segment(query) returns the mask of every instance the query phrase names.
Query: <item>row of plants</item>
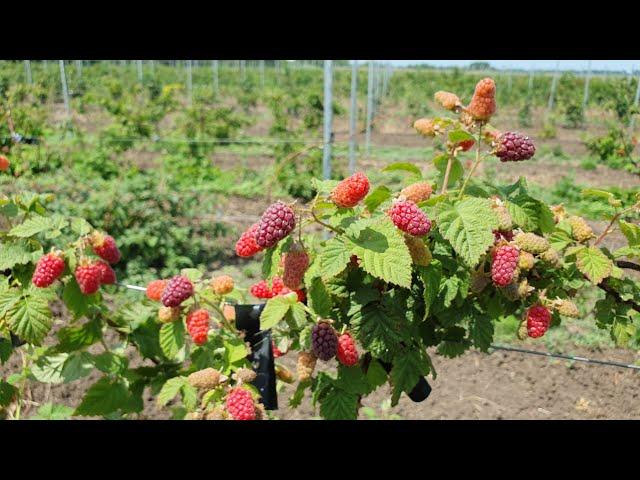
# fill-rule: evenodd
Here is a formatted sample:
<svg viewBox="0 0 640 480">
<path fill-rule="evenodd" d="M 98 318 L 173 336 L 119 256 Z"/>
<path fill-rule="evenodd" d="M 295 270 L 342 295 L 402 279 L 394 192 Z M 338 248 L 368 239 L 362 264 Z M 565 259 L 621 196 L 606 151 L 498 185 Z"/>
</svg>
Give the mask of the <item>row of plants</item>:
<svg viewBox="0 0 640 480">
<path fill-rule="evenodd" d="M 534 197 L 524 178 L 509 186 L 479 180 L 473 174 L 488 156 L 498 157 L 502 169 L 516 161 L 531 161 L 536 150 L 532 139 L 513 131 L 500 132 L 488 123 L 496 110 L 496 87 L 492 78 L 479 81 L 468 105 L 453 93 L 440 91 L 433 97 L 446 113 L 414 122 L 416 131 L 434 141 L 435 156 L 427 163 L 439 172 L 435 183 L 424 179 L 422 168 L 398 161 L 383 168 L 382 175 L 407 177 L 401 187 L 383 182 L 373 185 L 363 171 L 342 180 L 313 180 L 313 197 L 308 203 L 275 201 L 240 237 L 234 251 L 239 258 L 262 256 L 262 280 L 249 289 L 254 298 L 266 300 L 260 318 L 260 329 L 273 332 L 273 354 L 298 354 L 296 374 L 279 368 L 279 378 L 297 384 L 288 406 L 297 407 L 308 392 L 323 419 L 357 419 L 363 397 L 389 384 L 392 406 L 429 375 L 435 378 L 437 361 L 461 355 L 471 348 L 487 352 L 499 324 L 519 320 L 518 338 L 539 338 L 567 318 L 581 317 L 574 299 L 578 292 L 592 289 L 597 296 L 593 319 L 619 346 L 639 347 L 640 284 L 626 271 L 640 269 L 640 227 L 632 221 L 640 211 L 640 198 L 619 198 L 612 192 L 592 190 L 581 193 L 612 208 L 605 213 L 606 229 L 596 232 L 580 217 Z M 19 193 L 0 199 L 1 279 L 0 287 L 1 361 L 5 364 L 18 348 L 23 350 L 23 367 L 0 382 L 0 403 L 9 418 L 20 418 L 26 405 L 24 392 L 29 382 L 61 383 L 79 380 L 95 370 L 102 373 L 73 411 L 50 407 L 44 414 L 134 418 L 143 411 L 142 392 L 150 391 L 159 406 L 169 405 L 173 418 L 212 419 L 256 419 L 269 417 L 254 386 L 245 335 L 238 328 L 234 306 L 247 301 L 230 278 L 208 275 L 201 269 L 179 269 L 177 264 L 157 274 L 143 299 L 117 293 L 116 279 L 137 258 L 153 251 L 126 250 L 130 200 L 111 195 L 111 205 L 92 216 L 106 222 L 95 226 L 84 220 L 85 210 L 93 208 L 91 198 L 63 190 L 58 193 L 83 210 L 73 214 L 47 212 L 48 195 Z M 623 233 L 626 245 L 611 251 L 602 241 L 617 228 Z M 161 223 L 145 232 L 162 238 L 168 229 Z M 135 198 L 158 179 L 151 177 L 141 182 Z M 176 212 L 166 211 L 160 222 L 171 223 Z M 114 213 L 122 218 L 122 230 L 110 218 Z M 331 368 L 316 371 L 317 362 L 325 362 Z M 174 193 L 177 204 L 185 199 Z M 471 154 L 472 162 L 460 161 Z"/>
</svg>

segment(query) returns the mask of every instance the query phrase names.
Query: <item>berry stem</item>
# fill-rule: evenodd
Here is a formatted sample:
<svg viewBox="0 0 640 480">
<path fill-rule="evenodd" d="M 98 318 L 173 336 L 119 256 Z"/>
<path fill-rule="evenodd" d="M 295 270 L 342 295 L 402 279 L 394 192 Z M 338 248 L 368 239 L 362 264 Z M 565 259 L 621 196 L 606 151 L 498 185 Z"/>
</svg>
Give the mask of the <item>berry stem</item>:
<svg viewBox="0 0 640 480">
<path fill-rule="evenodd" d="M 467 185 L 469 181 L 482 159 L 480 152 L 481 143 L 482 137 L 482 124 L 479 125 L 478 135 L 476 145 L 476 157 L 473 165 L 469 173 L 465 179 L 458 196 L 458 200 L 462 198 Z"/>
<path fill-rule="evenodd" d="M 343 233 L 343 232 L 328 224 L 320 220 L 317 216 L 315 212 L 313 206 L 310 211 L 311 214 L 315 222 L 321 225 L 337 234 L 339 234 Z"/>
<path fill-rule="evenodd" d="M 454 158 L 452 154 L 450 154 L 448 158 L 448 162 L 446 168 L 442 187 L 441 192 L 441 194 L 445 194 L 447 191 L 449 180 L 451 170 Z"/>
<path fill-rule="evenodd" d="M 216 314 L 220 317 L 220 319 L 224 325 L 229 331 L 234 332 L 238 332 L 236 328 L 227 320 L 222 311 L 218 306 L 211 302 L 203 298 L 202 302 L 206 304 L 215 310 Z"/>
<path fill-rule="evenodd" d="M 623 215 L 630 211 L 634 210 L 640 206 L 640 202 L 639 202 L 623 210 L 616 213 L 608 225 L 598 238 L 594 241 L 594 246 L 596 246 L 609 234 L 613 232 L 612 227 L 617 220 Z"/>
</svg>

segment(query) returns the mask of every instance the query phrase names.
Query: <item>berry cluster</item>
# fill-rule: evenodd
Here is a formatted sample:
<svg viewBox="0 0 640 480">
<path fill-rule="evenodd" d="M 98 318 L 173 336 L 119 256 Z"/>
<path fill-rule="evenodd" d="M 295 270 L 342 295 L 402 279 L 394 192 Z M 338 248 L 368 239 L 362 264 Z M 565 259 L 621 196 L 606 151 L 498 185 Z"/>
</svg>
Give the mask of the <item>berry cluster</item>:
<svg viewBox="0 0 640 480">
<path fill-rule="evenodd" d="M 151 300 L 156 301 L 160 301 L 163 292 L 167 284 L 167 280 L 153 280 L 147 285 L 145 293 L 147 297 Z"/>
<path fill-rule="evenodd" d="M 255 239 L 258 246 L 262 248 L 270 248 L 291 233 L 296 226 L 295 214 L 293 210 L 282 202 L 279 201 L 269 206 L 262 216 L 257 228 L 255 235 Z"/>
<path fill-rule="evenodd" d="M 177 307 L 184 301 L 193 295 L 194 289 L 192 282 L 185 276 L 178 275 L 170 279 L 162 292 L 161 299 L 162 304 L 167 307 Z"/>
<path fill-rule="evenodd" d="M 253 397 L 249 391 L 240 387 L 236 387 L 230 390 L 226 398 L 226 410 L 234 420 L 256 420 L 256 406 Z"/>
<path fill-rule="evenodd" d="M 347 366 L 351 366 L 355 365 L 358 361 L 359 357 L 354 340 L 348 332 L 339 336 L 338 339 L 337 350 L 336 355 L 340 363 L 341 363 Z"/>
<path fill-rule="evenodd" d="M 232 292 L 234 288 L 234 283 L 233 278 L 227 275 L 221 275 L 223 276 L 214 277 L 211 281 L 210 285 L 213 291 L 218 295 L 226 295 Z"/>
<path fill-rule="evenodd" d="M 476 86 L 473 96 L 469 105 L 466 110 L 475 120 L 487 121 L 495 113 L 496 107 L 495 95 L 496 91 L 495 82 L 490 78 L 486 78 L 479 81 Z"/>
<path fill-rule="evenodd" d="M 256 254 L 263 249 L 256 243 L 256 234 L 258 229 L 259 223 L 255 223 L 247 230 L 243 232 L 236 244 L 235 247 L 236 254 L 241 257 L 250 257 Z"/>
<path fill-rule="evenodd" d="M 187 330 L 195 344 L 200 345 L 206 344 L 209 327 L 210 314 L 207 310 L 201 309 L 191 311 L 187 316 L 186 321 Z"/>
<path fill-rule="evenodd" d="M 535 153 L 535 147 L 530 138 L 519 133 L 515 132 L 507 132 L 498 137 L 498 145 L 496 151 L 496 155 L 502 162 L 513 161 L 522 161 L 532 158 Z"/>
<path fill-rule="evenodd" d="M 327 322 L 319 322 L 312 328 L 312 349 L 315 356 L 324 361 L 327 361 L 336 356 L 338 345 L 338 338 L 336 333 L 332 326 Z"/>
<path fill-rule="evenodd" d="M 296 292 L 299 302 L 303 302 L 307 299 L 303 289 L 297 289 L 293 290 L 285 286 L 282 278 L 278 277 L 273 277 L 271 289 L 264 279 L 250 287 L 250 293 L 255 297 L 259 299 L 269 299 L 276 296 L 285 295 L 292 292 Z"/>
<path fill-rule="evenodd" d="M 61 255 L 62 254 L 52 252 L 41 257 L 37 263 L 32 279 L 33 284 L 37 287 L 41 288 L 45 288 L 49 286 L 57 279 L 61 276 L 65 268 L 65 262 Z"/>
<path fill-rule="evenodd" d="M 537 338 L 543 336 L 548 329 L 551 321 L 551 315 L 548 309 L 541 305 L 534 305 L 527 310 L 526 315 L 526 325 L 528 336 L 532 338 Z"/>
<path fill-rule="evenodd" d="M 283 258 L 284 270 L 282 280 L 284 285 L 292 290 L 299 289 L 303 281 L 304 275 L 309 265 L 309 257 L 306 251 L 300 246 L 295 243 L 291 250 L 285 254 Z"/>
<path fill-rule="evenodd" d="M 502 287 L 509 285 L 514 279 L 518 264 L 520 250 L 516 247 L 511 245 L 502 245 L 495 250 L 491 267 L 491 277 L 495 285 Z"/>
</svg>

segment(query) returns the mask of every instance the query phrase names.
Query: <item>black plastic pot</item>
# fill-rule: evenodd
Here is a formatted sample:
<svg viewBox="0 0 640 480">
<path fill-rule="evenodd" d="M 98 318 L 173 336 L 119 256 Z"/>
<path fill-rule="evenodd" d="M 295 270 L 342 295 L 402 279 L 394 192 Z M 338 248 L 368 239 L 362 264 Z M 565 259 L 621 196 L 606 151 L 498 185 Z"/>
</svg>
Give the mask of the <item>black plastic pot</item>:
<svg viewBox="0 0 640 480">
<path fill-rule="evenodd" d="M 276 386 L 276 379 L 274 357 L 272 347 L 271 330 L 260 331 L 260 316 L 266 304 L 247 304 L 245 305 L 235 305 L 235 323 L 237 328 L 246 332 L 245 340 L 249 342 L 251 349 L 251 353 L 248 358 L 252 364 L 257 376 L 252 383 L 259 391 L 261 395 L 261 402 L 267 410 L 274 410 L 278 409 Z"/>
</svg>

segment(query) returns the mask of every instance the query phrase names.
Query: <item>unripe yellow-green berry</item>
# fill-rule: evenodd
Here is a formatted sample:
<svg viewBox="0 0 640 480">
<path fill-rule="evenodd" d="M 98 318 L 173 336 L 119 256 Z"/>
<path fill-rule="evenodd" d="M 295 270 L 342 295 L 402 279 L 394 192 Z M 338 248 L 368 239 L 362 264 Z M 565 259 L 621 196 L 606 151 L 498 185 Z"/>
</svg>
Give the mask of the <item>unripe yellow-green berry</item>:
<svg viewBox="0 0 640 480">
<path fill-rule="evenodd" d="M 249 383 L 255 380 L 257 375 L 253 370 L 242 367 L 237 370 L 232 377 L 236 380 L 236 382 L 240 384 L 245 383 Z"/>
<path fill-rule="evenodd" d="M 300 352 L 297 362 L 297 372 L 299 381 L 304 381 L 310 379 L 316 366 L 317 358 L 313 353 L 305 352 Z"/>
<path fill-rule="evenodd" d="M 561 259 L 558 251 L 553 248 L 549 248 L 540 254 L 539 258 L 543 261 L 554 267 L 558 267 L 561 263 Z"/>
<path fill-rule="evenodd" d="M 554 221 L 556 224 L 565 219 L 567 215 L 564 207 L 561 203 L 560 205 L 556 205 L 550 206 L 550 210 L 551 210 L 554 216 Z"/>
<path fill-rule="evenodd" d="M 276 365 L 275 368 L 276 377 L 285 383 L 290 384 L 294 382 L 295 380 L 293 372 L 292 372 L 286 368 L 280 365 Z"/>
<path fill-rule="evenodd" d="M 548 240 L 540 236 L 530 232 L 525 233 L 521 232 L 516 235 L 514 239 L 515 244 L 522 250 L 526 251 L 533 254 L 539 254 L 547 250 L 550 246 Z"/>
<path fill-rule="evenodd" d="M 181 307 L 167 307 L 161 306 L 158 311 L 158 320 L 162 323 L 171 323 L 177 321 L 180 317 L 181 311 Z"/>
<path fill-rule="evenodd" d="M 572 237 L 577 241 L 582 243 L 594 237 L 593 231 L 586 221 L 581 217 L 576 216 L 572 216 L 567 219 L 570 226 L 572 230 Z"/>
<path fill-rule="evenodd" d="M 517 333 L 517 337 L 521 340 L 526 340 L 528 337 L 527 322 L 525 321 L 521 321 Z"/>
<path fill-rule="evenodd" d="M 189 375 L 187 379 L 189 384 L 195 388 L 206 390 L 212 389 L 216 387 L 220 384 L 221 376 L 220 372 L 212 368 L 206 368 L 195 372 Z"/>
<path fill-rule="evenodd" d="M 498 219 L 498 230 L 503 231 L 509 231 L 513 229 L 513 222 L 512 218 L 503 202 L 499 198 L 495 197 L 496 198 L 492 198 L 492 202 L 491 207 Z"/>
<path fill-rule="evenodd" d="M 521 270 L 526 271 L 530 270 L 534 267 L 535 259 L 533 255 L 527 251 L 521 250 L 519 254 L 518 262 L 518 266 Z"/>
<path fill-rule="evenodd" d="M 575 303 L 570 300 L 566 299 L 559 299 L 555 300 L 553 305 L 560 315 L 572 318 L 580 318 L 580 313 Z"/>
<path fill-rule="evenodd" d="M 420 266 L 428 266 L 433 258 L 429 249 L 422 239 L 409 235 L 405 235 L 405 242 L 410 252 L 413 263 Z"/>
</svg>

